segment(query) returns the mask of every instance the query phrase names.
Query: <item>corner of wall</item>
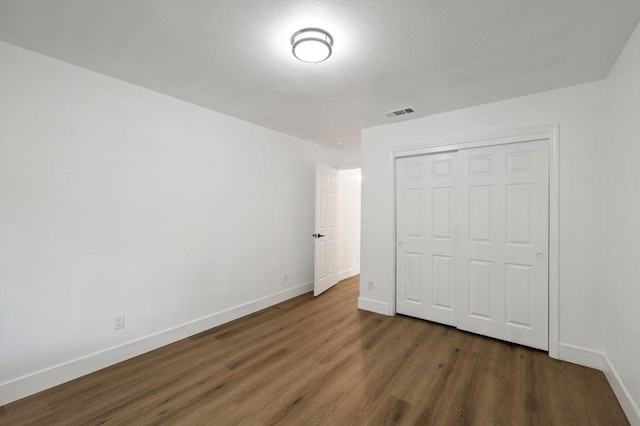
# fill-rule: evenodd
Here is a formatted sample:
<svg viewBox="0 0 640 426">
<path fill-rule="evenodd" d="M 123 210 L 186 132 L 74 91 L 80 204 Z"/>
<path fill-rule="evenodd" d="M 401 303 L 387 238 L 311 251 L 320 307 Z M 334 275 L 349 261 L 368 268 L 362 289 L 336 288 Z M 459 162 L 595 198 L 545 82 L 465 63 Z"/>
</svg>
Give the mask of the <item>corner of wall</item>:
<svg viewBox="0 0 640 426">
<path fill-rule="evenodd" d="M 388 303 L 360 297 L 358 299 L 358 309 L 380 314 L 382 315 L 391 316 Z"/>
<path fill-rule="evenodd" d="M 621 377 L 613 366 L 608 357 L 604 353 L 603 357 L 604 365 L 604 373 L 630 423 L 636 426 L 640 426 L 640 408 L 636 403 Z"/>
</svg>

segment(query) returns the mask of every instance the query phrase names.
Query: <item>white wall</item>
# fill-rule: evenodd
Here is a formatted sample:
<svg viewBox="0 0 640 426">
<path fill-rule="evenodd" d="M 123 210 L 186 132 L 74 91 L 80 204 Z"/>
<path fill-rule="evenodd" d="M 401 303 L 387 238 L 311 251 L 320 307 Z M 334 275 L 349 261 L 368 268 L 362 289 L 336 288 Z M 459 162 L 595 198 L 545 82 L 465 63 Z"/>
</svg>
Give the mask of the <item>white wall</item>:
<svg viewBox="0 0 640 426">
<path fill-rule="evenodd" d="M 606 313 L 606 337 L 605 350 L 608 361 L 606 371 L 613 385 L 617 374 L 621 385 L 614 388 L 632 423 L 640 425 L 640 225 L 640 27 L 638 27 L 620 56 L 607 79 L 607 96 L 608 124 L 606 137 L 603 142 L 606 147 L 606 203 L 605 262 L 604 285 L 607 292 L 608 306 Z"/>
<path fill-rule="evenodd" d="M 12 400 L 310 290 L 313 273 L 314 163 L 330 161 L 327 149 L 74 66 L 0 42 L 0 271 L 0 405 Z M 114 315 L 126 314 L 126 327 L 118 332 L 112 329 Z"/>
<path fill-rule="evenodd" d="M 361 205 L 361 188 L 360 179 L 361 173 L 360 169 L 350 169 L 348 170 L 339 170 L 338 175 L 337 214 L 337 244 L 338 266 L 338 281 L 360 273 L 360 227 Z"/>
<path fill-rule="evenodd" d="M 349 146 L 342 149 L 330 149 L 330 159 L 332 167 L 340 169 L 351 169 L 360 168 L 361 164 L 361 145 L 357 145 L 353 146 Z"/>
<path fill-rule="evenodd" d="M 447 139 L 468 137 L 548 124 L 559 124 L 560 188 L 560 357 L 587 364 L 599 362 L 604 345 L 604 315 L 602 281 L 603 252 L 602 248 L 604 208 L 602 202 L 604 191 L 604 167 L 602 161 L 604 149 L 601 133 L 603 113 L 604 82 L 597 82 L 431 116 L 395 124 L 363 129 L 362 148 L 362 234 L 360 307 L 386 313 L 390 313 L 394 284 L 394 179 L 392 149 L 405 146 L 437 144 Z M 374 289 L 368 289 L 368 280 L 373 281 Z"/>
</svg>

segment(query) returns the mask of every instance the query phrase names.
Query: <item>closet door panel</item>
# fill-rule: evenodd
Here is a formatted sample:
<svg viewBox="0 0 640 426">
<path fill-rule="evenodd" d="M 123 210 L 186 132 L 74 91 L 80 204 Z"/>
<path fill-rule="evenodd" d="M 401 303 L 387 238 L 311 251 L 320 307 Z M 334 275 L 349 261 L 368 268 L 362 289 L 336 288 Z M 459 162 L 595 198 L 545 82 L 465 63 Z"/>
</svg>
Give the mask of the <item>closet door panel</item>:
<svg viewBox="0 0 640 426">
<path fill-rule="evenodd" d="M 439 154 L 404 158 L 396 160 L 396 309 L 399 313 L 455 326 L 455 228 L 456 224 L 455 201 L 455 153 Z"/>
<path fill-rule="evenodd" d="M 548 349 L 548 141 L 537 141 L 462 150 L 458 152 L 458 215 L 457 264 L 458 328 L 544 350 Z"/>
</svg>

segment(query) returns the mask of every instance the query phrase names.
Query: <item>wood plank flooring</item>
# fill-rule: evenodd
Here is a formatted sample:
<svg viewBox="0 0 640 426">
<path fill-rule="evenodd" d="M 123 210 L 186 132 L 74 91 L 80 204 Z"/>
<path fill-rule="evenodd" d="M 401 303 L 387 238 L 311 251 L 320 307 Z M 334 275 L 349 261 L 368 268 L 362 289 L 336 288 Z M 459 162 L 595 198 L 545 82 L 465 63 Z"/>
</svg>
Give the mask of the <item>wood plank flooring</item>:
<svg viewBox="0 0 640 426">
<path fill-rule="evenodd" d="M 427 425 L 624 425 L 629 424 L 603 374 L 598 371 L 554 360 L 542 352 L 459 331 L 452 328 L 402 316 L 388 317 L 356 310 L 359 276 L 342 282 L 318 298 L 308 294 L 8 405 L 0 408 L 0 425 L 77 425 L 109 424 L 118 425 L 271 425 L 368 425 L 406 424 Z"/>
</svg>

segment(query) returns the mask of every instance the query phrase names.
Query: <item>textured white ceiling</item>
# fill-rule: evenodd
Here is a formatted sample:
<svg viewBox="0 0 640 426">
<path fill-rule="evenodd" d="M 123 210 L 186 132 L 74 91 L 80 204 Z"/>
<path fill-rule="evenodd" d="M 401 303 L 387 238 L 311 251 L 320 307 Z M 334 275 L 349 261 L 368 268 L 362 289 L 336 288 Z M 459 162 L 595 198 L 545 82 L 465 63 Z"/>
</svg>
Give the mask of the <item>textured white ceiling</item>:
<svg viewBox="0 0 640 426">
<path fill-rule="evenodd" d="M 361 128 L 407 119 L 385 117 L 382 113 L 411 105 L 416 111 L 411 118 L 600 79 L 605 77 L 640 18 L 640 0 L 348 0 L 0 0 L 0 40 L 4 41 L 304 139 L 330 145 L 339 139 L 347 145 L 359 143 Z M 335 39 L 333 57 L 319 65 L 301 63 L 291 56 L 289 38 L 297 29 L 314 25 L 329 31 Z"/>
</svg>

